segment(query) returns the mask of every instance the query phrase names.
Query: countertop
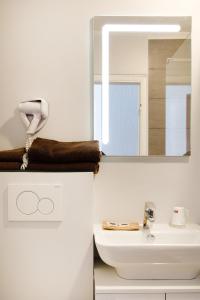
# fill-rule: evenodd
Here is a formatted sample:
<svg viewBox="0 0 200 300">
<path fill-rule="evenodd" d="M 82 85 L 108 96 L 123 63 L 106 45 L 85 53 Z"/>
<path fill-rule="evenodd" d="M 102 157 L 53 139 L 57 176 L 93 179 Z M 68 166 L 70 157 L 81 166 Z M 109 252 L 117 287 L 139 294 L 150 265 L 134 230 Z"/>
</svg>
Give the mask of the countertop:
<svg viewBox="0 0 200 300">
<path fill-rule="evenodd" d="M 198 292 L 200 293 L 200 277 L 190 280 L 127 280 L 119 277 L 113 268 L 105 264 L 101 261 L 96 261 L 94 270 L 95 278 L 95 290 L 96 294 L 115 293 L 131 293 L 165 293 Z"/>
</svg>

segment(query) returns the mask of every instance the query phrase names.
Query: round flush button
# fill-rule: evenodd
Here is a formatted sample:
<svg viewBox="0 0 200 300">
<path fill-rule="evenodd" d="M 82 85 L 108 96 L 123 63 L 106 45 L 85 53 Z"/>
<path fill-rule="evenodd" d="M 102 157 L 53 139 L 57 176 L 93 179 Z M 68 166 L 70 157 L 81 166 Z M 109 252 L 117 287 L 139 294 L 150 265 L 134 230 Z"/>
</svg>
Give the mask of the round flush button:
<svg viewBox="0 0 200 300">
<path fill-rule="evenodd" d="M 39 198 L 36 193 L 35 193 L 31 191 L 22 191 L 18 196 L 16 200 L 16 205 L 18 210 L 23 214 L 27 215 L 31 215 L 35 213 L 37 211 L 38 207 Z"/>
<path fill-rule="evenodd" d="M 45 215 L 49 215 L 53 212 L 54 208 L 54 202 L 49 198 L 41 198 L 38 204 L 38 209 L 41 214 Z"/>
</svg>

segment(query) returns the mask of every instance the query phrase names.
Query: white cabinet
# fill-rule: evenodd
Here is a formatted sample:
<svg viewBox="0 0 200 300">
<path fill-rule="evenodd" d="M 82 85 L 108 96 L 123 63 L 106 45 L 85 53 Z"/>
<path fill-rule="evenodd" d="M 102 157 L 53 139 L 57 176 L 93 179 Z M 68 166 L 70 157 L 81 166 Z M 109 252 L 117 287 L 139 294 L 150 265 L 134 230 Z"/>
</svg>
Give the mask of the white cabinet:
<svg viewBox="0 0 200 300">
<path fill-rule="evenodd" d="M 200 300 L 200 293 L 190 293 L 184 292 L 186 293 L 178 293 L 166 294 L 166 300 Z"/>
<path fill-rule="evenodd" d="M 97 294 L 95 300 L 165 300 L 165 294 Z M 197 299 L 196 297 L 195 300 Z"/>
<path fill-rule="evenodd" d="M 190 293 L 186 292 L 184 293 L 180 293 L 154 294 L 134 294 L 96 294 L 95 300 L 166 300 L 200 300 L 200 293 Z M 166 299 L 165 297 L 166 295 Z"/>
<path fill-rule="evenodd" d="M 94 271 L 95 275 L 95 294 L 96 292 L 95 300 L 200 300 L 200 276 L 192 280 L 143 280 L 126 280 L 118 276 L 114 268 L 108 266 L 100 262 L 96 262 Z"/>
</svg>

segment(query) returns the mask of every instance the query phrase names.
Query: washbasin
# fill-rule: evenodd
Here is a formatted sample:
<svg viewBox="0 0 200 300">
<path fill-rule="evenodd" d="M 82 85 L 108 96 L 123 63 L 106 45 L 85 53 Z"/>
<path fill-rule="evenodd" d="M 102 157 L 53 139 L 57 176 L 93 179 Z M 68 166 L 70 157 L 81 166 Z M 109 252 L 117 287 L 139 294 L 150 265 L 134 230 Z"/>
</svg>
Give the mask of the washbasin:
<svg viewBox="0 0 200 300">
<path fill-rule="evenodd" d="M 183 228 L 178 228 L 172 227 L 167 224 L 154 224 L 150 232 L 154 235 L 154 238 L 148 238 L 148 232 L 142 229 L 138 231 L 117 231 L 103 230 L 100 224 L 94 225 L 94 236 L 97 249 L 102 260 L 107 264 L 115 268 L 116 271 L 119 276 L 126 279 L 192 279 L 199 275 L 200 271 L 200 226 L 196 224 L 189 224 Z"/>
</svg>

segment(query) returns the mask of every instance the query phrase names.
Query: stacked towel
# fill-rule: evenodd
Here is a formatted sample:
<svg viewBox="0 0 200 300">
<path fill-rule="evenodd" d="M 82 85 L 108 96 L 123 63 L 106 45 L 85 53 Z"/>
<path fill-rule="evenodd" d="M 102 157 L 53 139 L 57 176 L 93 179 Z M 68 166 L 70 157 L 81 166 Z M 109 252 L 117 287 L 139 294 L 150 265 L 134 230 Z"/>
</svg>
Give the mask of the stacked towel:
<svg viewBox="0 0 200 300">
<path fill-rule="evenodd" d="M 22 157 L 25 151 L 25 149 L 23 148 L 18 148 L 18 149 L 2 151 L 0 151 L 0 162 L 20 162 L 22 161 Z"/>
<path fill-rule="evenodd" d="M 60 142 L 53 140 L 38 138 L 33 142 L 28 155 L 31 162 L 55 163 L 69 163 L 93 162 L 95 163 L 100 161 L 100 155 L 98 141 L 93 141 L 71 142 Z"/>
<path fill-rule="evenodd" d="M 18 148 L 18 149 L 2 151 L 0 151 L 0 170 L 3 171 L 11 171 L 20 170 L 20 168 L 22 161 L 22 157 L 25 152 L 25 149 L 23 148 Z"/>
<path fill-rule="evenodd" d="M 28 154 L 29 161 L 28 166 L 26 170 L 37 171 L 51 171 L 74 172 L 92 172 L 97 173 L 99 168 L 100 154 L 98 141 L 69 142 L 60 142 L 52 140 L 37 138 L 33 142 Z M 0 170 L 19 170 L 22 162 L 22 157 L 25 152 L 25 148 L 21 148 L 12 150 L 4 151 L 0 151 Z"/>
</svg>

